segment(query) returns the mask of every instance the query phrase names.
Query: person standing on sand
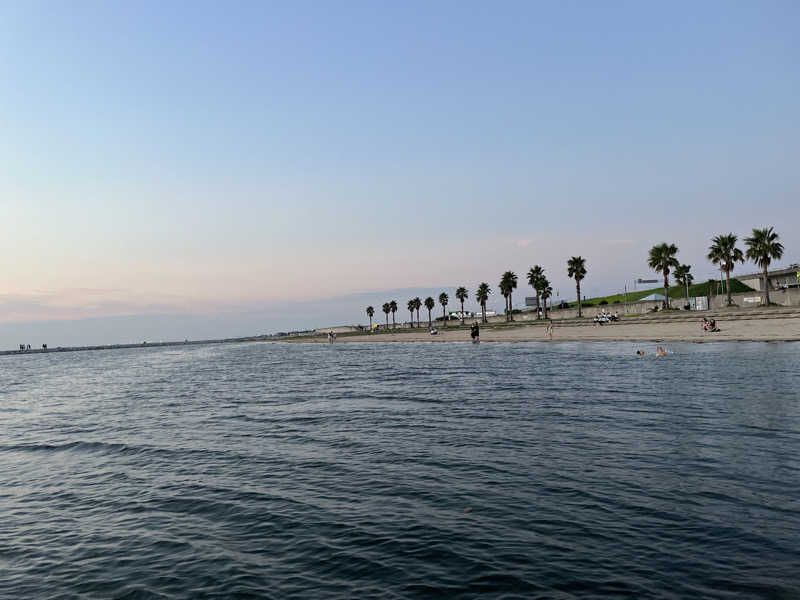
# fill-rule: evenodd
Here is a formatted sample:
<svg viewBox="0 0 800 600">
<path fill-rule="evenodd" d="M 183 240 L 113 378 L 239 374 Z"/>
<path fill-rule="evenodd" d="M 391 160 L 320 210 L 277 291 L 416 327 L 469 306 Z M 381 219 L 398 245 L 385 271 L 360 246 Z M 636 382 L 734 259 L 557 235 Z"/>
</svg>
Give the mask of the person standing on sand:
<svg viewBox="0 0 800 600">
<path fill-rule="evenodd" d="M 546 336 L 551 340 L 553 339 L 553 324 L 552 320 L 550 320 L 547 326 L 546 332 Z"/>
</svg>

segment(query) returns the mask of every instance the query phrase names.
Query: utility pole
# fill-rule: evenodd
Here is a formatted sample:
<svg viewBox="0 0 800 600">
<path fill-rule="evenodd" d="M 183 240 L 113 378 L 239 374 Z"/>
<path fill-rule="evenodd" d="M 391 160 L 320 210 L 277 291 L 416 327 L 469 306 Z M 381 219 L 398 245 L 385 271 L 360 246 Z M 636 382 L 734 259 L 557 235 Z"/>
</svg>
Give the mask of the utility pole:
<svg viewBox="0 0 800 600">
<path fill-rule="evenodd" d="M 627 282 L 624 286 L 624 298 L 625 312 L 626 314 L 628 313 L 628 309 L 627 290 Z"/>
</svg>

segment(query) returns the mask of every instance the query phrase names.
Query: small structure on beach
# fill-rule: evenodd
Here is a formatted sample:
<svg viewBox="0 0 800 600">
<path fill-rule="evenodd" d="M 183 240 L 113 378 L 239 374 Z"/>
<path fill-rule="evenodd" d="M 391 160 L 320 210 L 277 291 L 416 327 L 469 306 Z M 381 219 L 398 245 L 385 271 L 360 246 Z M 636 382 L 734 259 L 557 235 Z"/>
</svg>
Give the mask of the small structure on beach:
<svg viewBox="0 0 800 600">
<path fill-rule="evenodd" d="M 639 302 L 665 302 L 665 296 L 657 293 L 652 294 L 639 300 Z"/>
<path fill-rule="evenodd" d="M 800 269 L 793 266 L 788 268 L 768 271 L 767 276 L 767 280 L 770 291 L 796 288 L 800 288 Z M 763 276 L 761 272 L 754 273 L 736 277 L 740 282 L 750 287 L 755 291 L 764 291 Z"/>
</svg>

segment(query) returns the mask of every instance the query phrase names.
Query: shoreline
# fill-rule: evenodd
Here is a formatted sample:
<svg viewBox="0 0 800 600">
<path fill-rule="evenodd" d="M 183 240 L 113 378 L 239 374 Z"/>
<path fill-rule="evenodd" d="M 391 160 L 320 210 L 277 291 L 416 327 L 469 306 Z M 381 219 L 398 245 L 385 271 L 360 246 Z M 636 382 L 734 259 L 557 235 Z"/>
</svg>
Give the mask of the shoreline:
<svg viewBox="0 0 800 600">
<path fill-rule="evenodd" d="M 554 322 L 553 340 L 547 339 L 545 321 L 481 326 L 480 341 L 488 343 L 499 342 L 534 342 L 547 343 L 570 342 L 704 343 L 725 342 L 800 342 L 800 313 L 779 315 L 737 315 L 728 319 L 721 315 L 714 317 L 721 332 L 703 332 L 698 317 L 687 318 L 682 315 L 664 319 L 624 319 L 615 323 L 596 325 L 590 320 L 586 322 Z M 460 325 L 456 327 L 438 327 L 438 335 L 431 335 L 426 327 L 418 329 L 406 329 L 377 333 L 341 334 L 337 336 L 336 343 L 399 343 L 408 342 L 423 343 L 470 343 L 469 328 Z M 328 343 L 326 334 L 322 332 L 317 336 L 284 340 L 293 343 Z"/>
<path fill-rule="evenodd" d="M 800 338 L 772 338 L 768 339 L 756 338 L 729 338 L 714 340 L 646 338 L 621 338 L 617 339 L 611 338 L 587 338 L 556 339 L 550 340 L 537 338 L 525 339 L 494 339 L 488 340 L 484 339 L 479 343 L 488 344 L 513 343 L 528 344 L 533 343 L 544 344 L 583 343 L 683 343 L 695 344 L 732 343 L 800 343 Z M 434 340 L 412 339 L 376 340 L 353 339 L 345 342 L 349 344 L 356 343 L 398 344 L 409 343 L 422 344 L 426 343 L 459 344 L 472 344 L 469 340 L 446 339 Z M 266 341 L 301 344 L 327 344 L 326 340 L 316 339 L 312 340 L 266 340 Z M 343 341 L 338 339 L 336 343 L 340 343 Z"/>
<path fill-rule="evenodd" d="M 559 343 L 574 342 L 683 343 L 754 342 L 775 343 L 800 342 L 800 311 L 794 310 L 747 312 L 741 311 L 717 312 L 707 315 L 716 319 L 720 332 L 702 332 L 697 313 L 690 315 L 682 313 L 629 317 L 615 323 L 595 325 L 591 319 L 553 319 L 554 333 L 552 341 L 545 336 L 547 321 L 521 319 L 512 323 L 500 322 L 481 324 L 480 341 L 486 343 Z M 80 352 L 87 351 L 268 342 L 327 344 L 327 329 L 317 329 L 315 334 L 276 337 L 268 336 L 252 336 L 211 340 L 191 340 L 64 347 L 24 350 L 1 350 L 0 357 Z M 466 325 L 455 323 L 447 327 L 437 323 L 439 334 L 431 336 L 426 326 L 412 329 L 406 327 L 380 332 L 339 333 L 335 343 L 471 343 L 469 321 Z"/>
</svg>

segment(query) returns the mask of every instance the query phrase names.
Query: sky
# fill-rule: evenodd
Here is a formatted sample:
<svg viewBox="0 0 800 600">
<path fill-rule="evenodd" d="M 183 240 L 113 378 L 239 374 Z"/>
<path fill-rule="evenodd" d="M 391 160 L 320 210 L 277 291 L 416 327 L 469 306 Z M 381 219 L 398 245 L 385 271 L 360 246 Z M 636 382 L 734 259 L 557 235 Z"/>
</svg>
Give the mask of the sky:
<svg viewBox="0 0 800 600">
<path fill-rule="evenodd" d="M 800 113 L 800 5 L 796 2 L 401 2 L 11 2 L 0 0 L 0 348 L 25 342 L 55 345 L 229 336 L 365 321 L 364 307 L 432 291 L 497 283 L 504 270 L 523 276 L 533 264 L 543 265 L 559 297 L 574 297 L 574 283 L 566 276 L 566 260 L 575 254 L 587 258 L 586 294 L 613 293 L 641 277 L 656 278 L 646 267 L 647 250 L 655 243 L 674 242 L 698 279 L 717 273 L 704 257 L 712 235 L 733 232 L 744 238 L 754 227 L 775 226 L 787 250 L 782 265 L 800 261 Z"/>
</svg>

